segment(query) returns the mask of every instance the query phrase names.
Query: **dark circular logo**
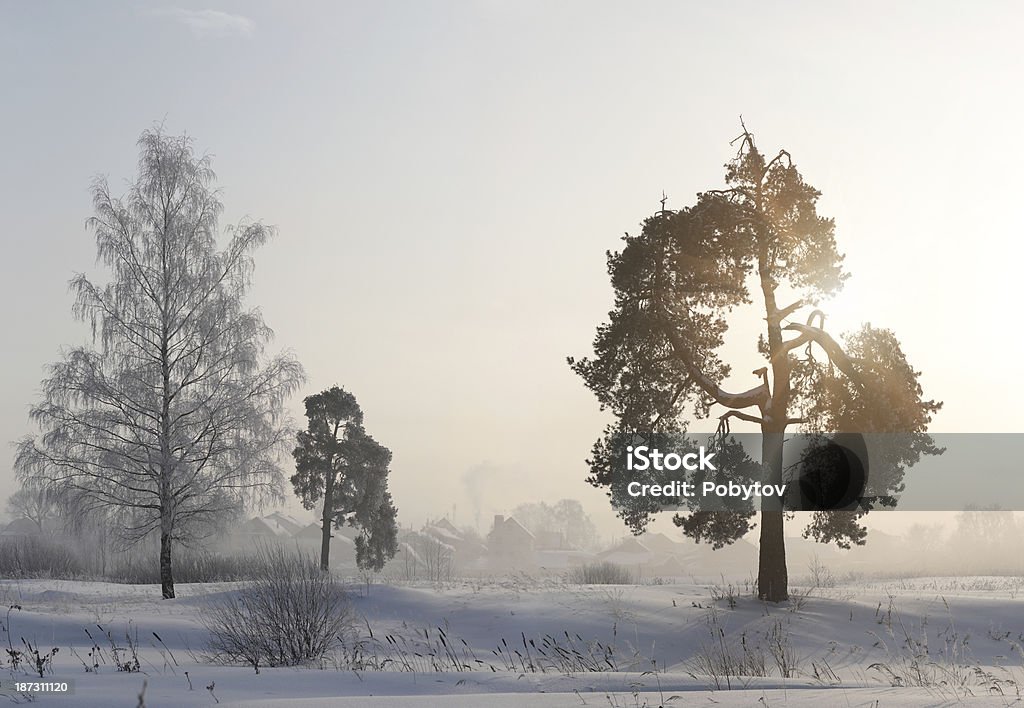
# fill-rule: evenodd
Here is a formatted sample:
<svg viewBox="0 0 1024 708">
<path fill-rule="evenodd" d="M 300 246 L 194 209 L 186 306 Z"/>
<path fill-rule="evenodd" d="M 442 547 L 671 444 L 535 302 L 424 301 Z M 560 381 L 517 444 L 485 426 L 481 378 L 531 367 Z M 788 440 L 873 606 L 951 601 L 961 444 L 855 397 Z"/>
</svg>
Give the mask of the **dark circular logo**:
<svg viewBox="0 0 1024 708">
<path fill-rule="evenodd" d="M 867 447 L 863 435 L 856 433 L 839 433 L 832 435 L 801 436 L 793 450 L 787 442 L 786 456 L 787 464 L 787 482 L 786 507 L 791 510 L 812 511 L 843 510 L 855 510 L 862 501 L 867 481 L 868 469 Z"/>
</svg>

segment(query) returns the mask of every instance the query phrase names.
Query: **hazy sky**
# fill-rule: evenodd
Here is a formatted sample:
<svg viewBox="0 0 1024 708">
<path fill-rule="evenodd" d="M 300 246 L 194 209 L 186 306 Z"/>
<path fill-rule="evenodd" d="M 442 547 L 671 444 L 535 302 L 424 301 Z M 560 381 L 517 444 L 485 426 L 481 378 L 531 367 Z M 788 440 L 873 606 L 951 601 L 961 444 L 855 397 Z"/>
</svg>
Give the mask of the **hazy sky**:
<svg viewBox="0 0 1024 708">
<path fill-rule="evenodd" d="M 838 238 L 852 276 L 828 323 L 850 326 L 863 319 L 896 330 L 929 395 L 945 400 L 936 431 L 1022 431 L 1019 308 L 1024 148 L 1017 135 L 1022 109 L 1021 9 L 1015 3 L 634 3 L 489 1 L 469 2 L 264 3 L 0 2 L 0 194 L 4 352 L 0 375 L 0 442 L 29 433 L 26 414 L 48 362 L 87 333 L 71 317 L 67 280 L 78 270 L 105 280 L 83 221 L 91 214 L 88 187 L 94 174 L 107 174 L 115 188 L 134 175 L 137 135 L 158 120 L 214 155 L 229 223 L 249 214 L 279 227 L 279 237 L 258 254 L 253 302 L 276 331 L 275 347 L 293 349 L 310 375 L 304 395 L 338 382 L 359 397 L 369 431 L 394 451 L 392 487 L 403 524 L 456 508 L 456 522 L 469 524 L 528 500 L 569 496 L 605 510 L 604 494 L 586 485 L 584 459 L 604 423 L 594 399 L 565 365 L 565 356 L 589 354 L 593 332 L 612 304 L 603 254 L 656 209 L 663 189 L 672 208 L 689 204 L 696 191 L 719 186 L 741 113 L 765 152 L 788 148 L 807 180 L 823 191 L 820 212 L 836 217 Z M 744 373 L 757 361 L 745 330 L 727 353 Z M 10 449 L 0 459 L 0 498 L 13 489 Z M 748 374 L 737 376 L 737 387 L 756 384 Z"/>
</svg>

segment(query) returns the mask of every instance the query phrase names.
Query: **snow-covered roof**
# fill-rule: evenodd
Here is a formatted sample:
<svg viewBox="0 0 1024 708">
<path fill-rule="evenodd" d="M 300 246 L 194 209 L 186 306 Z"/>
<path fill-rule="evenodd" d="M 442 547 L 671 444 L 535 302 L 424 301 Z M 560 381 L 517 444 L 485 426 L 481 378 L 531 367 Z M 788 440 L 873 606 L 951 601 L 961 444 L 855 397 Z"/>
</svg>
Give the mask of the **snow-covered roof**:
<svg viewBox="0 0 1024 708">
<path fill-rule="evenodd" d="M 254 517 L 240 525 L 236 533 L 246 535 L 269 536 L 276 536 L 279 534 L 262 518 Z"/>
<path fill-rule="evenodd" d="M 423 530 L 423 532 L 449 544 L 461 542 L 462 536 L 448 525 L 441 525 L 436 523 L 426 526 Z"/>
<path fill-rule="evenodd" d="M 598 559 L 624 565 L 647 563 L 652 561 L 659 555 L 635 538 L 628 538 L 616 546 L 598 554 Z"/>
<path fill-rule="evenodd" d="M 401 561 L 403 556 L 422 565 L 423 561 L 415 550 L 409 543 L 401 542 L 395 557 L 394 558 Z"/>
<path fill-rule="evenodd" d="M 531 539 L 535 538 L 534 534 L 512 517 L 508 517 L 502 522 L 499 533 L 503 535 L 517 535 L 527 537 Z M 497 525 L 493 531 L 498 531 Z"/>
<path fill-rule="evenodd" d="M 312 522 L 295 534 L 295 538 L 299 539 L 320 541 L 322 538 L 322 528 L 320 522 Z M 342 547 L 354 547 L 354 541 L 350 537 L 338 533 L 338 530 L 331 528 L 331 545 L 332 549 Z"/>
<path fill-rule="evenodd" d="M 312 539 L 317 539 L 322 538 L 322 530 L 320 522 L 312 522 L 294 534 L 297 538 Z"/>
<path fill-rule="evenodd" d="M 39 534 L 41 530 L 36 522 L 25 517 L 20 517 L 11 522 L 0 531 L 0 535 L 9 536 L 22 536 L 35 535 Z"/>
<path fill-rule="evenodd" d="M 263 521 L 272 529 L 275 535 L 286 536 L 292 536 L 303 530 L 304 525 L 294 518 L 281 512 L 277 511 L 263 517 Z"/>
<path fill-rule="evenodd" d="M 463 534 L 446 518 L 442 518 L 430 524 L 431 526 L 444 529 L 450 533 L 460 537 Z"/>
<path fill-rule="evenodd" d="M 649 532 L 642 535 L 640 539 L 643 546 L 653 551 L 661 553 L 678 554 L 684 553 L 688 550 L 683 544 L 673 540 L 663 533 L 659 532 L 655 533 Z"/>
<path fill-rule="evenodd" d="M 599 555 L 604 555 L 611 552 L 628 553 L 638 553 L 649 554 L 653 551 L 638 539 L 630 537 L 625 539 L 615 546 Z"/>
</svg>

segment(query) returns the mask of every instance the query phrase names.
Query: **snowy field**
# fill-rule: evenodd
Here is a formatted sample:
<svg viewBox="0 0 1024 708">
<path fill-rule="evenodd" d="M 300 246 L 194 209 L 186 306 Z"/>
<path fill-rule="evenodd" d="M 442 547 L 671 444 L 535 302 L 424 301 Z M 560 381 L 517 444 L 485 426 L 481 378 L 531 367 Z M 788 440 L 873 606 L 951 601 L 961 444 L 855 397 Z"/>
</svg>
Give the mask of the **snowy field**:
<svg viewBox="0 0 1024 708">
<path fill-rule="evenodd" d="M 3 659 L 2 694 L 15 703 L 30 701 L 11 688 L 11 679 L 31 680 L 31 665 L 12 673 L 6 649 L 29 643 L 44 653 L 58 649 L 44 680 L 74 680 L 74 696 L 36 696 L 33 706 L 237 706 L 307 708 L 323 706 L 551 708 L 577 706 L 862 706 L 1011 705 L 1020 703 L 1018 687 L 1024 680 L 1024 577 L 922 578 L 851 583 L 796 593 L 788 606 L 764 605 L 743 584 L 716 586 L 692 583 L 619 586 L 585 586 L 522 577 L 441 585 L 383 584 L 351 587 L 361 651 L 388 670 L 351 670 L 340 658 L 311 669 L 279 669 L 213 665 L 203 657 L 207 633 L 199 619 L 204 606 L 238 587 L 232 584 L 180 585 L 177 600 L 161 601 L 157 587 L 49 580 L 0 580 Z M 137 657 L 139 671 L 118 671 L 117 664 L 131 666 Z"/>
</svg>

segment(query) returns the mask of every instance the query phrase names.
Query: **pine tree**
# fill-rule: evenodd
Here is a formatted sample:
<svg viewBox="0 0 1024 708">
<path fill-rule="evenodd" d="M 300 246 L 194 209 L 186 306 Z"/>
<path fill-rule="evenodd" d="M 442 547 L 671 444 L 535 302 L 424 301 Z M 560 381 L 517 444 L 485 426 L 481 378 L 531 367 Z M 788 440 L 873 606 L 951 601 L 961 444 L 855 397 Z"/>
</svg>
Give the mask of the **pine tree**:
<svg viewBox="0 0 1024 708">
<path fill-rule="evenodd" d="M 806 432 L 898 432 L 896 447 L 884 459 L 885 492 L 898 491 L 903 471 L 923 454 L 938 453 L 925 431 L 939 403 L 924 400 L 918 379 L 891 332 L 866 326 L 841 345 L 824 329 L 824 316 L 815 304 L 837 292 L 847 278 L 834 236 L 834 221 L 817 214 L 818 190 L 805 182 L 786 150 L 767 160 L 744 126 L 736 157 L 726 167 L 726 188 L 699 193 L 694 206 L 674 211 L 662 209 L 644 221 L 640 235 L 626 235 L 623 250 L 608 254 L 608 270 L 616 297 L 609 321 L 597 328 L 593 357 L 568 362 L 616 419 L 592 450 L 590 483 L 607 488 L 620 515 L 637 534 L 662 507 L 660 501 L 621 494 L 608 461 L 620 453 L 621 440 L 633 431 L 684 433 L 691 421 L 717 417 L 723 441 L 731 419 L 755 423 L 761 429 L 761 474 L 765 483 L 778 485 L 783 479 L 783 440 L 788 427 L 798 425 Z M 765 328 L 756 345 L 766 364 L 753 372 L 756 385 L 743 392 L 726 391 L 721 384 L 731 369 L 717 354 L 737 309 L 756 302 Z M 761 497 L 758 591 L 761 598 L 778 602 L 789 597 L 783 529 L 786 511 L 777 497 Z M 687 536 L 719 546 L 735 541 L 753 528 L 754 506 L 739 504 L 725 510 L 688 509 L 673 518 Z M 816 512 L 805 534 L 826 542 L 863 544 L 866 531 L 859 521 L 865 510 Z M 721 455 L 732 454 L 735 474 L 750 474 L 741 450 L 724 446 Z M 800 311 L 809 312 L 803 322 L 794 319 Z M 788 294 L 794 299 L 784 304 L 778 300 Z M 884 493 L 878 503 L 893 502 Z"/>
<path fill-rule="evenodd" d="M 296 472 L 291 479 L 295 491 L 306 509 L 312 509 L 321 502 L 321 569 L 329 570 L 331 529 L 349 525 L 360 530 L 356 540 L 357 563 L 360 568 L 378 570 L 397 552 L 397 512 L 387 487 L 391 452 L 367 434 L 363 427 L 363 414 L 354 396 L 340 387 L 336 386 L 304 399 L 307 429 L 299 432 L 294 453 Z"/>
</svg>

